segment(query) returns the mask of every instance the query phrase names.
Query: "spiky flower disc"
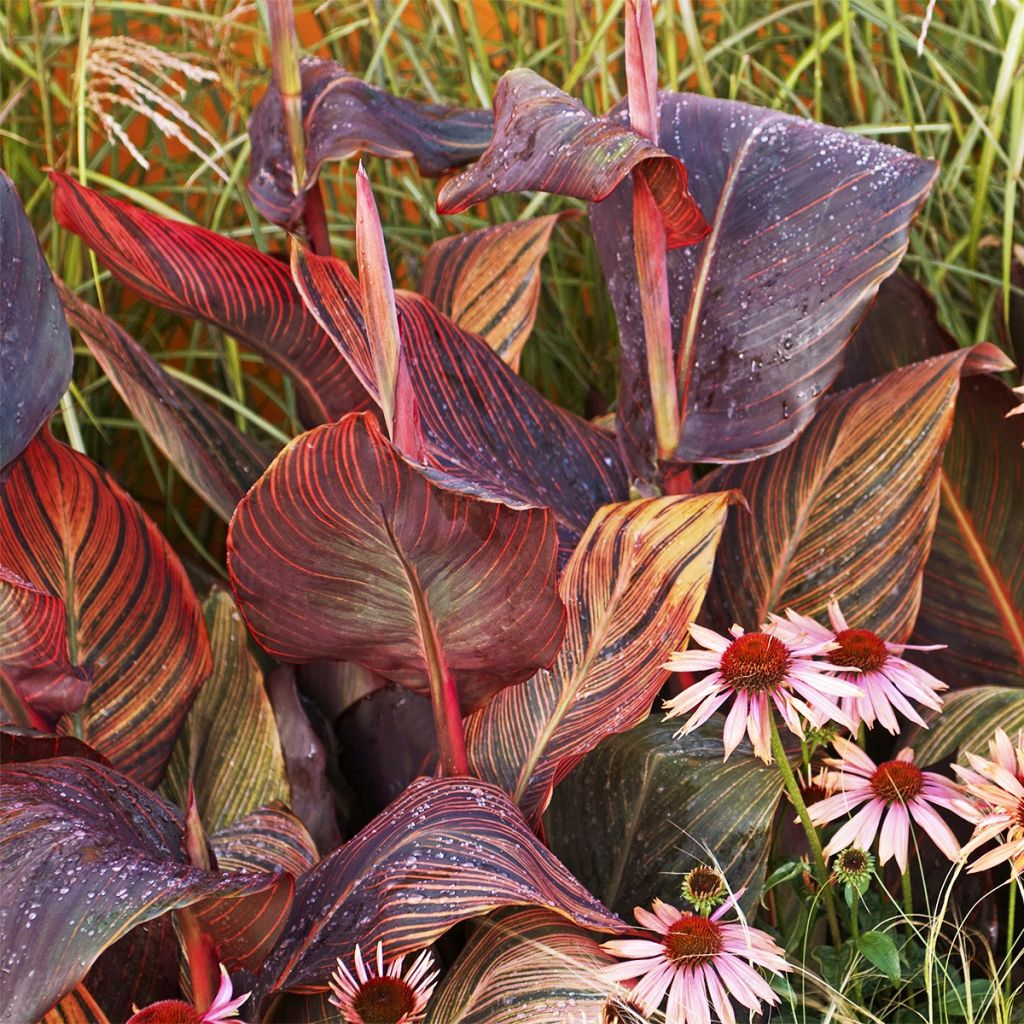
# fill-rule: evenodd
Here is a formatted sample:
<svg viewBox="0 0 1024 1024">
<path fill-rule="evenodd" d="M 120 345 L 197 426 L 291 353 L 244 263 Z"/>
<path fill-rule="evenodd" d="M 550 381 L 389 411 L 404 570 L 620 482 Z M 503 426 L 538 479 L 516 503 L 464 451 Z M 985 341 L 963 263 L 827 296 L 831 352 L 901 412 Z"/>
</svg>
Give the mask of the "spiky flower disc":
<svg viewBox="0 0 1024 1024">
<path fill-rule="evenodd" d="M 700 913 L 706 915 L 728 897 L 726 882 L 721 873 L 712 867 L 705 865 L 700 865 L 684 875 L 682 886 L 682 898 Z"/>
</svg>

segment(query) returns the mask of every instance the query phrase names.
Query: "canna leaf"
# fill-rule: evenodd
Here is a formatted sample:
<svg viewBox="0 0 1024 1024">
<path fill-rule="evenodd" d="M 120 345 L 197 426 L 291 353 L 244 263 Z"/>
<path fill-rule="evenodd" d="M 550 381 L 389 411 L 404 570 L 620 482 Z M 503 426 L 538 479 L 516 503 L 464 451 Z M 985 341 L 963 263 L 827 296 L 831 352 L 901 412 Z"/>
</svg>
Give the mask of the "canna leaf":
<svg viewBox="0 0 1024 1024">
<path fill-rule="evenodd" d="M 534 908 L 496 913 L 479 923 L 465 948 L 443 978 L 427 1012 L 426 1024 L 516 1024 L 525 1020 L 533 1024 L 565 1024 L 567 1019 L 584 1024 L 599 1024 L 608 1018 L 601 1015 L 607 1001 L 619 985 L 600 978 L 599 970 L 615 961 L 591 936 L 547 910 Z"/>
<path fill-rule="evenodd" d="M 73 731 L 136 781 L 151 785 L 159 781 L 193 697 L 211 670 L 209 645 L 198 602 L 177 556 L 137 505 L 99 466 L 41 431 L 12 467 L 0 497 L 0 562 L 66 606 L 69 659 L 91 672 L 91 683 L 77 725 L 64 718 L 58 731 Z"/>
<path fill-rule="evenodd" d="M 8 977 L 0 993 L 0 1019 L 22 1021 L 36 1020 L 80 982 L 99 953 L 137 925 L 170 911 L 214 899 L 208 906 L 245 911 L 249 900 L 259 905 L 290 877 L 265 873 L 209 873 L 190 867 L 182 846 L 182 818 L 174 808 L 118 772 L 92 761 L 64 757 L 3 767 L 5 809 L 0 824 L 0 856 L 5 884 L 20 897 L 17 905 L 6 900 L 0 907 Z"/>
<path fill-rule="evenodd" d="M 305 127 L 306 152 L 305 188 L 314 187 L 324 161 L 349 158 L 364 153 L 389 158 L 413 158 L 424 175 L 435 176 L 477 158 L 490 140 L 493 118 L 491 111 L 463 109 L 402 99 L 368 84 L 336 62 L 307 57 L 300 62 L 302 107 Z M 293 168 L 279 90 L 273 84 L 253 110 L 247 127 L 252 146 L 249 191 L 259 212 L 271 222 L 291 228 L 297 225 L 305 197 L 294 195 Z"/>
<path fill-rule="evenodd" d="M 687 169 L 681 161 L 614 118 L 594 116 L 578 101 L 528 69 L 515 69 L 502 75 L 494 96 L 494 134 L 486 151 L 474 165 L 450 177 L 439 191 L 437 207 L 441 214 L 453 214 L 499 194 L 523 191 L 541 191 L 591 201 L 603 200 L 633 172 L 643 176 L 661 212 L 670 248 L 692 244 L 707 235 L 708 226 L 687 186 Z"/>
<path fill-rule="evenodd" d="M 671 674 L 661 667 L 669 651 L 680 645 L 702 604 L 731 495 L 718 493 L 697 497 L 664 497 L 606 506 L 598 512 L 561 575 L 559 590 L 569 618 L 566 633 L 555 663 L 525 683 L 505 690 L 465 721 L 469 761 L 474 774 L 502 786 L 519 805 L 530 822 L 538 822 L 554 786 L 587 753 L 612 734 L 628 730 L 646 717 L 656 696 Z"/>
<path fill-rule="evenodd" d="M 781 614 L 788 606 L 810 616 L 824 616 L 830 598 L 838 600 L 849 623 L 899 642 L 909 638 L 920 602 L 922 570 L 927 559 L 938 510 L 942 453 L 950 432 L 961 376 L 1004 369 L 1006 357 L 989 344 L 922 361 L 827 399 L 809 428 L 785 451 L 753 463 L 718 469 L 700 482 L 703 490 L 737 489 L 747 497 L 753 515 L 734 518 L 727 527 L 706 604 L 711 621 L 756 628 L 772 610 Z"/>
<path fill-rule="evenodd" d="M 11 179 L 0 170 L 0 279 L 3 283 L 3 294 L 0 300 L 0 409 L 0 468 L 7 466 L 22 452 L 56 407 L 70 382 L 73 360 L 71 340 L 54 287 L 53 279 Z"/>
<path fill-rule="evenodd" d="M 937 173 L 935 165 L 899 150 L 805 120 L 741 103 L 688 94 L 660 93 L 660 143 L 668 153 L 686 162 L 694 199 L 711 223 L 711 234 L 699 245 L 668 252 L 668 278 L 682 428 L 676 458 L 686 461 L 735 462 L 767 455 L 788 445 L 811 420 L 820 399 L 840 370 L 840 354 L 882 281 L 896 267 L 907 246 L 909 225 Z M 591 223 L 621 331 L 619 429 L 631 466 L 647 467 L 654 449 L 654 428 L 635 263 L 620 256 L 633 248 L 632 183 L 627 180 L 605 201 L 591 207 Z M 624 124 L 625 103 L 613 115 Z"/>
<path fill-rule="evenodd" d="M 448 237 L 434 243 L 427 252 L 417 290 L 464 331 L 480 336 L 511 369 L 518 372 L 522 350 L 533 329 L 541 287 L 540 263 L 546 252 L 555 223 L 571 211 L 559 214 L 496 225 Z"/>
<path fill-rule="evenodd" d="M 82 301 L 58 281 L 58 291 L 70 324 L 77 330 L 135 418 L 188 484 L 227 522 L 240 499 L 270 462 L 270 455 L 253 440 L 240 432 L 232 423 L 200 401 L 162 369 L 158 362 L 115 322 Z"/>
<path fill-rule="evenodd" d="M 324 333 L 307 314 L 284 262 L 214 232 L 163 218 L 80 185 L 65 174 L 51 172 L 55 186 L 54 214 L 61 226 L 79 235 L 111 270 L 116 278 L 151 302 L 180 315 L 212 323 L 246 344 L 272 365 L 293 377 L 307 400 L 306 416 L 313 422 L 331 421 L 362 403 L 366 396 Z"/>
<path fill-rule="evenodd" d="M 109 767 L 109 762 L 101 754 L 73 736 L 62 736 L 16 725 L 8 722 L 0 725 L 0 765 L 28 762 L 56 757 L 67 756 L 96 761 Z"/>
<path fill-rule="evenodd" d="M 747 886 L 747 897 L 743 901 L 749 913 L 756 904 L 765 869 L 783 783 L 777 771 L 754 757 L 746 741 L 723 765 L 721 736 L 706 725 L 699 732 L 675 738 L 679 723 L 653 717 L 627 733 L 610 738 L 589 754 L 557 789 L 544 822 L 550 847 L 583 882 L 617 913 L 624 914 L 656 897 L 679 906 L 682 875 L 698 863 L 717 863 L 734 891 Z M 595 829 L 591 808 L 602 807 L 601 827 Z"/>
<path fill-rule="evenodd" d="M 351 414 L 337 423 L 305 433 L 287 446 L 235 512 L 228 536 L 228 565 L 235 594 L 254 638 L 273 656 L 294 663 L 322 658 L 356 662 L 425 694 L 434 645 L 455 677 L 465 710 L 477 706 L 503 686 L 521 680 L 554 658 L 564 629 L 565 612 L 555 590 L 556 531 L 551 513 L 540 509 L 516 510 L 438 488 L 398 456 L 370 414 Z"/>
<path fill-rule="evenodd" d="M 191 707 L 168 767 L 167 792 L 179 807 L 186 807 L 189 782 L 193 784 L 197 810 L 206 830 L 212 833 L 224 828 L 251 812 L 275 801 L 290 804 L 290 789 L 272 707 L 264 689 L 262 673 L 248 649 L 248 631 L 229 593 L 215 589 L 204 603 L 203 610 L 211 644 L 213 671 Z"/>
<path fill-rule="evenodd" d="M 933 717 L 928 731 L 915 728 L 912 740 L 917 762 L 923 765 L 946 761 L 966 751 L 987 757 L 989 741 L 999 727 L 1011 736 L 1016 736 L 1024 727 L 1024 703 L 1019 686 L 992 686 L 980 685 L 965 688 L 946 696 L 941 714 Z"/>
<path fill-rule="evenodd" d="M 420 779 L 352 840 L 324 860 L 300 880 L 293 909 L 281 941 L 261 972 L 261 995 L 280 990 L 325 990 L 338 956 L 350 957 L 357 942 L 366 950 L 383 941 L 389 956 L 426 947 L 459 922 L 505 906 L 537 906 L 549 909 L 584 928 L 606 931 L 623 931 L 623 923 L 592 898 L 533 835 L 516 809 L 496 786 L 470 779 Z"/>
<path fill-rule="evenodd" d="M 482 340 L 461 330 L 420 295 L 397 291 L 396 300 L 413 388 L 427 445 L 427 465 L 421 469 L 444 486 L 514 506 L 543 506 L 552 510 L 558 524 L 562 553 L 567 557 L 599 506 L 628 497 L 628 482 L 613 439 L 595 427 L 547 402 L 497 358 Z M 297 283 L 314 315 L 337 344 L 373 399 L 380 401 L 356 281 L 344 262 L 296 250 L 293 265 Z"/>
<path fill-rule="evenodd" d="M 318 859 L 316 848 L 307 830 L 297 818 L 279 806 L 266 806 L 248 813 L 211 836 L 210 840 L 220 869 L 232 871 L 249 870 L 283 870 L 297 877 L 314 865 Z"/>
</svg>

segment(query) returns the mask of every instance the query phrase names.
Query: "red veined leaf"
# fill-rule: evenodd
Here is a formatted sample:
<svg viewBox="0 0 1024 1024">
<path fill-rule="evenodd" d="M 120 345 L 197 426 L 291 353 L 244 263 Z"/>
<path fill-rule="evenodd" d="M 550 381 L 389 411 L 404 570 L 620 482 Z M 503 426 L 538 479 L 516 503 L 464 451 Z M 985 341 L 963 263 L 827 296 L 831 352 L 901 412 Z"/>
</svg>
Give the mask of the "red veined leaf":
<svg viewBox="0 0 1024 1024">
<path fill-rule="evenodd" d="M 1011 738 L 1024 729 L 1024 703 L 1018 682 L 1012 686 L 968 686 L 946 696 L 941 713 L 927 716 L 930 727 L 927 731 L 915 726 L 911 737 L 917 762 L 924 765 L 947 761 L 964 752 L 987 756 L 989 743 L 997 728 L 1002 728 Z"/>
<path fill-rule="evenodd" d="M 0 844 L 5 884 L 18 900 L 0 905 L 8 977 L 0 993 L 0 1017 L 11 1020 L 35 1020 L 79 983 L 101 951 L 141 922 L 212 897 L 244 904 L 249 898 L 260 902 L 289 876 L 260 873 L 213 873 L 191 868 L 182 849 L 182 820 L 175 808 L 120 773 L 91 761 L 65 757 L 4 767 L 2 777 L 5 805 L 0 824 Z"/>
<path fill-rule="evenodd" d="M 178 314 L 215 324 L 259 353 L 266 361 L 293 377 L 307 400 L 309 416 L 316 422 L 330 421 L 361 404 L 366 396 L 325 334 L 308 315 L 290 277 L 286 263 L 206 229 L 172 221 L 87 188 L 62 173 L 51 172 L 55 184 L 54 215 L 63 227 L 81 236 L 119 280 L 153 303 Z"/>
<path fill-rule="evenodd" d="M 78 332 L 138 422 L 181 475 L 224 521 L 228 521 L 237 503 L 270 462 L 270 455 L 256 442 L 239 431 L 234 424 L 197 399 L 171 376 L 119 325 L 79 299 L 59 281 L 58 290 L 70 323 Z"/>
<path fill-rule="evenodd" d="M 463 109 L 402 99 L 366 83 L 334 61 L 310 58 L 301 60 L 302 100 L 306 141 L 306 190 L 316 183 L 321 166 L 326 160 L 345 159 L 364 153 L 389 158 L 414 158 L 422 174 L 436 176 L 479 157 L 490 139 L 493 120 L 491 111 Z M 249 192 L 261 214 L 274 223 L 293 228 L 301 214 L 304 198 L 294 194 L 291 158 L 280 94 L 272 85 L 251 113 L 248 130 L 252 146 Z"/>
<path fill-rule="evenodd" d="M 467 749 L 473 774 L 503 786 L 531 822 L 538 822 L 555 784 L 589 751 L 611 734 L 627 730 L 646 718 L 656 695 L 671 674 L 661 667 L 669 651 L 678 648 L 702 605 L 731 496 L 727 493 L 695 497 L 665 497 L 605 506 L 597 514 L 562 573 L 558 589 L 568 613 L 567 631 L 555 663 L 522 685 L 507 689 L 466 720 Z"/>
<path fill-rule="evenodd" d="M 700 863 L 717 862 L 733 889 L 747 888 L 742 904 L 749 915 L 756 911 L 783 786 L 778 770 L 756 758 L 746 740 L 724 763 L 720 716 L 691 735 L 677 736 L 678 723 L 656 716 L 600 745 L 557 788 L 544 821 L 550 847 L 590 889 L 618 913 L 627 914 L 638 904 L 647 904 L 655 896 L 678 906 L 682 874 Z M 600 826 L 595 828 L 593 807 L 602 807 Z"/>
<path fill-rule="evenodd" d="M 395 294 L 410 374 L 430 459 L 422 471 L 435 476 L 443 485 L 511 505 L 545 506 L 555 514 L 564 555 L 569 553 L 599 506 L 628 497 L 628 482 L 614 440 L 597 428 L 549 403 L 506 366 L 481 339 L 462 330 L 420 296 L 400 291 Z M 296 250 L 293 257 L 296 280 L 313 313 L 337 344 L 374 400 L 378 397 L 355 278 L 343 262 Z"/>
<path fill-rule="evenodd" d="M 555 1024 L 595 1024 L 616 1019 L 601 1015 L 607 1001 L 620 986 L 601 978 L 599 971 L 615 961 L 591 936 L 546 909 L 532 908 L 496 913 L 478 924 L 466 947 L 443 977 L 426 1013 L 425 1024 Z"/>
<path fill-rule="evenodd" d="M 474 165 L 446 180 L 439 193 L 437 207 L 442 214 L 454 214 L 498 194 L 523 191 L 541 191 L 593 201 L 603 200 L 633 171 L 644 176 L 662 215 L 670 247 L 690 245 L 707 235 L 708 225 L 689 190 L 684 163 L 614 118 L 594 116 L 578 101 L 528 69 L 516 69 L 503 74 L 494 96 L 494 134 L 486 151 Z"/>
<path fill-rule="evenodd" d="M 324 658 L 357 662 L 420 692 L 429 693 L 428 674 L 436 652 L 455 677 L 465 710 L 478 706 L 502 686 L 520 681 L 555 657 L 566 617 L 555 589 L 556 530 L 550 512 L 540 509 L 516 510 L 439 488 L 400 458 L 370 414 L 350 414 L 335 424 L 313 429 L 289 444 L 236 510 L 228 535 L 228 564 L 232 585 L 253 637 L 273 656 L 292 663 Z"/>
<path fill-rule="evenodd" d="M 338 1017 L 338 1011 L 329 1001 L 330 993 L 325 991 L 312 994 L 299 995 L 294 993 L 283 993 L 274 998 L 263 1012 L 263 1024 L 336 1024 Z"/>
<path fill-rule="evenodd" d="M 0 409 L 0 468 L 6 466 L 20 454 L 53 411 L 70 382 L 73 359 L 71 340 L 59 303 L 50 271 L 10 177 L 0 170 L 0 279 L 3 283 L 3 296 L 0 300 Z"/>
<path fill-rule="evenodd" d="M 281 745 L 270 701 L 265 691 L 262 673 L 248 648 L 250 636 L 229 593 L 215 589 L 202 605 L 211 645 L 213 671 L 194 701 L 177 742 L 167 771 L 166 792 L 181 808 L 185 808 L 191 781 L 199 817 L 208 832 L 215 832 L 232 824 L 244 815 L 272 802 L 290 803 L 290 791 Z"/>
<path fill-rule="evenodd" d="M 66 607 L 61 599 L 0 564 L 0 675 L 13 689 L 26 712 L 34 717 L 36 725 L 55 720 L 64 713 L 74 713 L 81 708 L 90 684 L 90 675 L 85 669 L 71 665 L 68 655 Z"/>
<path fill-rule="evenodd" d="M 298 818 L 279 806 L 268 806 L 252 811 L 211 836 L 210 839 L 220 870 L 283 870 L 297 877 L 314 865 L 319 859 L 314 842 Z"/>
<path fill-rule="evenodd" d="M 460 328 L 483 338 L 511 369 L 518 371 L 522 350 L 534 326 L 541 286 L 540 263 L 547 250 L 552 231 L 558 220 L 576 211 L 565 211 L 559 214 L 501 224 L 447 237 L 431 245 L 426 255 L 418 289 L 436 308 L 451 318 Z"/>
<path fill-rule="evenodd" d="M 69 756 L 95 761 L 103 765 L 109 766 L 107 759 L 80 740 L 72 736 L 61 736 L 4 722 L 0 727 L 0 765 L 29 762 L 64 756 Z"/>
<path fill-rule="evenodd" d="M 669 251 L 668 270 L 682 429 L 676 458 L 687 461 L 735 462 L 756 458 L 783 448 L 810 422 L 819 400 L 840 370 L 840 353 L 882 281 L 896 267 L 907 245 L 909 226 L 936 173 L 935 165 L 889 146 L 771 110 L 692 94 L 660 93 L 660 143 L 670 153 L 686 162 L 695 201 L 711 222 L 711 233 L 701 245 Z M 639 294 L 634 263 L 619 256 L 633 249 L 632 184 L 627 179 L 609 199 L 590 208 L 592 226 L 619 323 L 621 337 L 619 431 L 631 462 L 645 467 L 655 446 Z M 623 123 L 627 113 L 623 103 L 615 115 Z"/>
<path fill-rule="evenodd" d="M 109 1024 L 109 1020 L 85 985 L 79 984 L 75 989 L 61 1000 L 41 1019 L 40 1024 Z"/>
<path fill-rule="evenodd" d="M 788 449 L 756 462 L 717 470 L 700 482 L 703 489 L 737 489 L 747 497 L 753 515 L 734 517 L 727 526 L 707 602 L 710 619 L 719 626 L 733 622 L 755 629 L 769 613 L 791 607 L 807 615 L 822 617 L 830 599 L 837 598 L 848 621 L 900 643 L 908 638 L 918 611 L 922 571 L 929 552 L 938 509 L 942 453 L 949 435 L 961 376 L 1005 369 L 1007 358 L 991 345 L 984 344 L 912 365 L 826 399 L 809 428 Z"/>
<path fill-rule="evenodd" d="M 63 719 L 57 731 L 74 732 L 105 755 L 118 768 L 144 784 L 155 784 L 161 777 L 190 703 L 211 669 L 209 645 L 198 602 L 178 557 L 136 503 L 98 466 L 42 431 L 12 467 L 0 495 L 0 561 L 41 589 L 58 597 L 66 604 L 70 659 L 91 671 L 92 681 L 77 723 Z"/>
<path fill-rule="evenodd" d="M 658 125 L 657 52 L 651 0 L 626 0 L 625 25 L 625 55 L 627 90 L 627 101 L 631 128 L 656 144 L 658 137 Z"/>
<path fill-rule="evenodd" d="M 380 940 L 390 957 L 428 946 L 456 923 L 500 907 L 518 905 L 545 907 L 587 929 L 622 931 L 625 925 L 590 896 L 532 834 L 516 808 L 497 787 L 470 779 L 419 779 L 358 835 L 300 879 L 292 915 L 281 941 L 261 974 L 262 995 L 277 990 L 314 991 L 324 989 L 338 956 L 351 957 L 356 943 L 372 950 Z"/>
</svg>

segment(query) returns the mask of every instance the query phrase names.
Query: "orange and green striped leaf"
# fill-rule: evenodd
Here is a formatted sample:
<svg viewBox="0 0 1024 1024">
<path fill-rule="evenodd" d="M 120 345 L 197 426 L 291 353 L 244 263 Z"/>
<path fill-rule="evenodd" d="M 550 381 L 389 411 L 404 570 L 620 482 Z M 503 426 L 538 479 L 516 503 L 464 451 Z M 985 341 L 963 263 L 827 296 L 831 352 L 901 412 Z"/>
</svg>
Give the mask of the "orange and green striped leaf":
<svg viewBox="0 0 1024 1024">
<path fill-rule="evenodd" d="M 79 235 L 120 281 L 154 304 L 186 317 L 200 319 L 222 328 L 296 381 L 306 402 L 306 414 L 312 422 L 331 421 L 365 401 L 365 394 L 326 335 L 309 316 L 291 280 L 287 263 L 214 232 L 167 219 L 84 187 L 67 176 L 54 171 L 54 216 L 63 227 Z"/>
<path fill-rule="evenodd" d="M 565 613 L 555 588 L 557 538 L 553 516 L 543 508 L 514 509 L 438 487 L 400 457 L 370 414 L 351 414 L 335 424 L 314 429 L 289 444 L 239 506 L 228 532 L 228 563 L 234 592 L 254 638 L 273 656 L 292 663 L 322 658 L 355 662 L 425 694 L 430 692 L 427 680 L 435 643 L 456 681 L 465 711 L 476 707 L 502 687 L 521 680 L 554 659 L 564 629 Z"/>
<path fill-rule="evenodd" d="M 260 981 L 262 996 L 278 990 L 316 991 L 325 989 L 338 956 L 350 958 L 357 942 L 366 950 L 383 941 L 389 956 L 426 948 L 458 922 L 507 906 L 539 906 L 550 910 L 586 929 L 624 931 L 623 923 L 594 900 L 535 837 L 516 808 L 496 786 L 470 779 L 419 779 L 354 838 L 300 879 L 292 915 L 281 941 L 264 968 Z"/>
<path fill-rule="evenodd" d="M 21 453 L 51 414 L 67 388 L 71 377 L 73 358 L 71 340 L 54 286 L 53 278 L 11 179 L 0 169 L 0 281 L 3 287 L 0 302 L 0 409 L 0 468 L 5 467 Z"/>
<path fill-rule="evenodd" d="M 961 376 L 1005 369 L 1006 357 L 991 345 L 984 344 L 920 362 L 828 398 L 798 440 L 782 452 L 753 463 L 719 469 L 700 482 L 703 489 L 738 489 L 747 499 L 753 514 L 733 518 L 727 526 L 707 603 L 711 622 L 722 629 L 735 621 L 749 630 L 788 606 L 811 616 L 823 617 L 830 599 L 837 599 L 851 625 L 870 629 L 896 642 L 908 640 L 920 603 L 922 572 L 929 553 L 938 510 L 943 451 L 949 437 Z"/>
<path fill-rule="evenodd" d="M 555 663 L 520 686 L 511 687 L 466 720 L 467 749 L 473 774 L 502 786 L 520 806 L 528 819 L 536 822 L 550 798 L 552 787 L 585 755 L 609 735 L 628 730 L 644 719 L 670 673 L 661 667 L 669 651 L 679 647 L 702 605 L 731 495 L 718 493 L 694 497 L 662 497 L 606 506 L 598 512 L 561 575 L 559 590 L 569 616 L 565 636 Z"/>
<path fill-rule="evenodd" d="M 108 1019 L 85 985 L 79 984 L 41 1019 L 40 1024 L 110 1024 Z"/>
<path fill-rule="evenodd" d="M 33 1022 L 78 985 L 101 952 L 136 926 L 168 912 L 214 897 L 240 908 L 251 899 L 259 906 L 289 877 L 265 873 L 211 873 L 192 868 L 183 850 L 182 815 L 173 807 L 113 769 L 89 760 L 63 757 L 26 764 L 6 765 L 3 770 L 5 804 L 0 823 L 0 853 L 5 885 L 18 894 L 19 903 L 5 901 L 0 907 L 8 975 L 0 991 L 0 1019 Z"/>
<path fill-rule="evenodd" d="M 197 810 L 207 832 L 218 832 L 250 812 L 276 801 L 289 805 L 291 797 L 282 751 L 271 704 L 264 688 L 263 675 L 248 648 L 249 634 L 230 594 L 215 589 L 204 603 L 203 610 L 211 644 L 213 671 L 193 703 L 168 766 L 166 792 L 182 809 L 186 806 L 189 782 L 193 785 Z"/>
<path fill-rule="evenodd" d="M 600 978 L 600 969 L 616 961 L 593 937 L 548 910 L 532 908 L 497 913 L 479 923 L 465 948 L 443 977 L 426 1013 L 425 1024 L 549 1024 L 603 1024 L 611 1018 L 602 1015 L 603 1008 L 619 985 Z"/>
<path fill-rule="evenodd" d="M 484 339 L 491 348 L 513 371 L 518 371 L 522 350 L 533 328 L 541 287 L 540 263 L 546 253 L 552 232 L 558 220 L 567 215 L 568 211 L 559 214 L 496 225 L 448 237 L 434 243 L 427 252 L 417 290 L 461 328 Z"/>
<path fill-rule="evenodd" d="M 220 870 L 282 870 L 297 877 L 313 866 L 319 858 L 313 841 L 306 829 L 296 817 L 279 806 L 267 806 L 248 813 L 209 837 Z"/>
<path fill-rule="evenodd" d="M 187 482 L 225 522 L 240 499 L 267 466 L 271 456 L 252 439 L 240 432 L 232 423 L 195 397 L 161 368 L 158 362 L 115 322 L 81 300 L 58 281 L 58 289 L 69 323 L 75 328 L 139 424 Z"/>
<path fill-rule="evenodd" d="M 993 738 L 996 728 L 1002 728 L 1011 738 L 1024 729 L 1024 700 L 1019 685 L 993 686 L 983 685 L 966 687 L 946 697 L 941 713 L 928 716 L 930 728 L 926 731 L 916 727 L 912 739 L 916 760 L 923 765 L 946 761 L 968 751 L 987 758 L 989 741 Z"/>
<path fill-rule="evenodd" d="M 906 249 L 910 224 L 936 176 L 936 165 L 894 148 L 800 118 L 740 103 L 684 93 L 660 93 L 660 145 L 687 165 L 694 199 L 711 223 L 711 234 L 699 245 L 669 250 L 667 261 L 681 428 L 676 457 L 683 461 L 732 462 L 753 459 L 786 447 L 810 421 L 821 398 L 841 369 L 840 354 L 883 279 L 894 270 Z M 631 463 L 643 469 L 654 450 L 654 427 L 639 290 L 634 262 L 620 256 L 633 250 L 632 184 L 627 179 L 607 201 L 591 206 L 591 223 L 620 328 L 619 432 Z M 627 115 L 624 102 L 613 115 L 623 124 Z"/>
<path fill-rule="evenodd" d="M 461 329 L 422 296 L 399 291 L 396 298 L 410 378 L 426 443 L 428 464 L 422 468 L 448 487 L 515 506 L 544 506 L 552 510 L 558 524 L 563 556 L 569 554 L 599 506 L 628 497 L 628 481 L 614 439 L 586 422 L 549 403 L 498 358 L 483 340 Z M 337 344 L 373 399 L 380 403 L 356 280 L 344 262 L 296 250 L 293 262 L 296 281 L 313 314 Z"/>
<path fill-rule="evenodd" d="M 315 186 L 324 161 L 344 160 L 362 153 L 393 159 L 413 158 L 422 174 L 434 177 L 477 158 L 485 149 L 492 133 L 493 114 L 487 110 L 470 110 L 399 98 L 362 80 L 335 61 L 307 57 L 300 62 L 305 143 L 305 191 Z M 247 129 L 252 146 L 248 189 L 259 212 L 271 222 L 291 228 L 296 226 L 301 216 L 305 195 L 296 196 L 293 181 L 293 167 L 279 89 L 272 84 L 253 110 Z"/>
<path fill-rule="evenodd" d="M 147 785 L 159 782 L 193 697 L 211 670 L 209 645 L 200 607 L 178 557 L 139 507 L 98 465 L 41 431 L 12 467 L 0 497 L 0 563 L 62 601 L 67 611 L 67 638 L 70 661 L 91 672 L 91 686 L 74 722 L 65 717 L 59 730 L 75 733 L 106 756 L 120 770 Z"/>
<path fill-rule="evenodd" d="M 437 209 L 442 214 L 455 214 L 499 194 L 526 191 L 541 191 L 595 202 L 603 199 L 634 172 L 644 177 L 661 212 L 670 247 L 691 245 L 707 235 L 708 225 L 688 188 L 687 171 L 682 161 L 613 117 L 601 117 L 591 114 L 584 105 L 528 69 L 513 69 L 501 77 L 494 96 L 494 132 L 487 149 L 476 163 L 446 180 L 438 194 Z"/>
</svg>

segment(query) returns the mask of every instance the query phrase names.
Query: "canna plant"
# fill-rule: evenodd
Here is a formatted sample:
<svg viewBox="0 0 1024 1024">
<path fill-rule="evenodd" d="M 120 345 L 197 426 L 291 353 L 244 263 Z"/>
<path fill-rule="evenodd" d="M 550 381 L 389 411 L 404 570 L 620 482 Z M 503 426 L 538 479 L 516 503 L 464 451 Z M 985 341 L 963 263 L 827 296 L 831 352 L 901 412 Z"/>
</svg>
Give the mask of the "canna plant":
<svg viewBox="0 0 1024 1024">
<path fill-rule="evenodd" d="M 299 59 L 289 4 L 268 2 L 275 79 L 250 119 L 252 202 L 281 232 L 278 256 L 113 198 L 53 170 L 54 214 L 124 286 L 154 305 L 218 327 L 282 373 L 296 390 L 304 429 L 275 453 L 186 388 L 114 320 L 50 273 L 9 178 L 0 177 L 3 401 L 0 561 L 4 884 L 2 1020 L 460 1022 L 663 1020 L 685 1024 L 778 1005 L 789 1020 L 853 1003 L 893 1021 L 941 976 L 946 1010 L 959 998 L 1009 1020 L 1021 851 L 1017 729 L 1024 729 L 1024 520 L 1013 512 L 1024 482 L 1009 359 L 991 343 L 962 348 L 940 328 L 927 295 L 896 270 L 937 168 L 904 151 L 765 108 L 659 89 L 650 2 L 625 4 L 627 100 L 597 113 L 525 68 L 507 72 L 488 111 L 396 99 L 330 60 Z M 592 423 L 556 406 L 516 373 L 537 307 L 544 250 L 560 219 L 587 214 L 618 322 L 622 360 L 615 418 Z M 185 564 L 130 494 L 49 425 L 71 377 L 71 325 L 151 441 L 227 527 L 226 590 Z M 318 176 L 327 160 L 411 158 L 424 176 L 442 176 L 437 210 L 454 214 L 506 192 L 547 193 L 576 201 L 545 215 L 442 238 L 426 252 L 416 291 L 395 288 L 370 177 L 353 173 L 354 268 L 332 254 Z M 956 865 L 944 909 L 968 854 L 1006 906 L 992 980 L 935 963 L 938 942 L 914 916 L 932 909 L 927 843 L 914 864 L 918 824 Z M 965 785 L 929 769 L 966 750 Z M 905 930 L 886 927 L 900 900 Z"/>
</svg>

